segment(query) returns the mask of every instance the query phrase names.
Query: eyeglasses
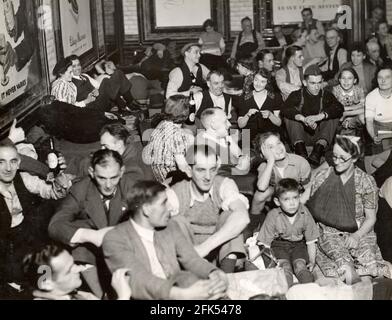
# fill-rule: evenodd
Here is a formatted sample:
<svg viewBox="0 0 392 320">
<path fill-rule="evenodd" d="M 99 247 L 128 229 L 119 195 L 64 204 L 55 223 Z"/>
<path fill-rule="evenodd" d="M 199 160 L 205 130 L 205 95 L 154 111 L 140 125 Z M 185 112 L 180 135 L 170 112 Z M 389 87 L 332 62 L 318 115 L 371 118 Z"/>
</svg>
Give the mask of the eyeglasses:
<svg viewBox="0 0 392 320">
<path fill-rule="evenodd" d="M 334 162 L 335 160 L 335 162 L 339 160 L 340 162 L 345 163 L 352 159 L 352 156 L 346 159 L 342 158 L 344 157 L 333 155 L 332 158 Z"/>
</svg>

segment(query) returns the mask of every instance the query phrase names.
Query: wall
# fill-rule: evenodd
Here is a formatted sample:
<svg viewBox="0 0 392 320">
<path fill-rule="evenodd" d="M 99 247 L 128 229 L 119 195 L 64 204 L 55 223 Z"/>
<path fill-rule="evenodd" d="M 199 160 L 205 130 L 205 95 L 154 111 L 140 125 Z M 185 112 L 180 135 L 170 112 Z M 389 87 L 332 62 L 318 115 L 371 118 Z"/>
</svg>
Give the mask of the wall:
<svg viewBox="0 0 392 320">
<path fill-rule="evenodd" d="M 230 17 L 231 31 L 241 31 L 241 19 L 247 16 L 249 17 L 253 20 L 253 0 L 230 0 Z"/>
<path fill-rule="evenodd" d="M 138 24 L 137 5 L 137 1 L 135 0 L 123 0 L 124 23 L 125 35 L 137 35 L 139 34 L 138 29 Z"/>
<path fill-rule="evenodd" d="M 386 11 L 387 17 L 389 24 L 392 24 L 392 0 L 386 0 Z"/>
</svg>

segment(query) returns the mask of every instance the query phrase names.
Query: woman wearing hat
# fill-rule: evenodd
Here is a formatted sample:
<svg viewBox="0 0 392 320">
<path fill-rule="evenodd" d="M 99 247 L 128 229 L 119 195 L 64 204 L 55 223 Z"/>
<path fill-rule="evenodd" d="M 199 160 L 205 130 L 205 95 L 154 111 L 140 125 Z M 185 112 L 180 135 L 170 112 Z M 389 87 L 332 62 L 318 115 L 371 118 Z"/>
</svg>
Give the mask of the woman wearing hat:
<svg viewBox="0 0 392 320">
<path fill-rule="evenodd" d="M 169 174 L 178 170 L 183 172 L 187 172 L 188 166 L 185 157 L 186 150 L 193 144 L 194 139 L 193 135 L 184 131 L 181 127 L 187 119 L 189 114 L 189 99 L 182 95 L 174 95 L 167 100 L 163 116 L 163 120 L 159 124 L 153 131 L 150 138 L 150 141 L 143 151 L 143 159 L 145 163 L 151 165 L 153 173 L 157 181 L 163 182 L 167 179 Z"/>
</svg>

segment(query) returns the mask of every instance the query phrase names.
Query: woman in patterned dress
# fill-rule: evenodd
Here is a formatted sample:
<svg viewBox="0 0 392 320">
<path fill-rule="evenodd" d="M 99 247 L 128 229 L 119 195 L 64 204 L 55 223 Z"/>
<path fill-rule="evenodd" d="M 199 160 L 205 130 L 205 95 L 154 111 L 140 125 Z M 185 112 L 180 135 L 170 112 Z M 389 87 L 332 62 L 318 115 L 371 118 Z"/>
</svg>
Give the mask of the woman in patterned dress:
<svg viewBox="0 0 392 320">
<path fill-rule="evenodd" d="M 156 180 L 162 183 L 168 178 L 168 174 L 179 170 L 188 174 L 189 167 L 185 159 L 186 151 L 194 143 L 194 138 L 192 134 L 184 130 L 182 126 L 187 119 L 189 114 L 189 98 L 182 95 L 174 95 L 167 100 L 163 116 L 164 118 L 153 131 L 150 138 L 150 141 L 143 151 L 143 160 L 146 164 L 151 165 L 154 176 Z"/>
<path fill-rule="evenodd" d="M 391 278 L 389 264 L 383 260 L 374 230 L 378 200 L 378 189 L 373 178 L 354 165 L 361 155 L 360 138 L 349 136 L 337 136 L 333 151 L 333 166 L 317 173 L 312 183 L 311 196 L 307 205 L 319 226 L 320 236 L 318 243 L 318 249 L 316 261 L 321 270 L 326 277 L 339 277 L 349 285 L 360 280 L 360 276 L 380 277 L 385 276 Z"/>
</svg>

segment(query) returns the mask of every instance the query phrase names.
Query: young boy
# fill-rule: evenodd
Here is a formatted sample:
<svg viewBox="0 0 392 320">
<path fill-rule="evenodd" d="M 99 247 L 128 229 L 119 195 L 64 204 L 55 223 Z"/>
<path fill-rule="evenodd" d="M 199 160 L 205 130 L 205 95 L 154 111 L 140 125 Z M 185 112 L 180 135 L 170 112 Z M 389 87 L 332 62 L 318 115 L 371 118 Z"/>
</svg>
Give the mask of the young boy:
<svg viewBox="0 0 392 320">
<path fill-rule="evenodd" d="M 264 208 L 266 202 L 271 200 L 274 190 L 275 185 L 283 178 L 293 178 L 305 187 L 309 183 L 311 175 L 311 168 L 307 160 L 295 154 L 287 153 L 278 133 L 267 132 L 257 137 L 257 146 L 258 144 L 262 157 L 266 160 L 258 167 L 258 177 L 257 188 L 252 202 L 251 213 L 253 215 L 260 215 Z"/>
<path fill-rule="evenodd" d="M 274 201 L 278 208 L 271 210 L 268 214 L 261 228 L 257 239 L 258 243 L 270 249 L 279 262 L 285 273 L 289 287 L 293 286 L 293 272 L 300 283 L 306 283 L 313 282 L 314 278 L 312 274 L 315 265 L 316 251 L 316 243 L 319 236 L 319 232 L 316 224 L 312 216 L 306 207 L 300 203 L 300 195 L 303 188 L 295 179 L 281 179 L 275 188 Z"/>
</svg>

